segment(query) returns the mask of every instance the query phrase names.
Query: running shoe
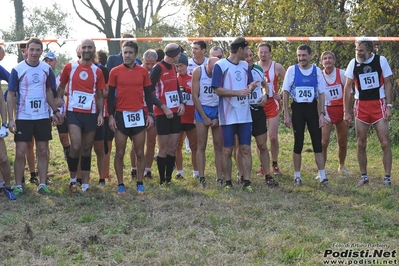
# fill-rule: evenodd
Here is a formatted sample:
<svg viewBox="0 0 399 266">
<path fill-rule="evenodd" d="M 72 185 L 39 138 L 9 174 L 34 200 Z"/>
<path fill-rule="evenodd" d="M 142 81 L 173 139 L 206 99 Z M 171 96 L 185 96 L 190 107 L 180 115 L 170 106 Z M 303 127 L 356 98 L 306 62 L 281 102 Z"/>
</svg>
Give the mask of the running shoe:
<svg viewBox="0 0 399 266">
<path fill-rule="evenodd" d="M 358 183 L 358 186 L 361 186 L 369 184 L 369 178 L 366 176 L 362 176 Z"/>
<path fill-rule="evenodd" d="M 232 186 L 231 180 L 228 184 L 226 181 L 224 188 L 225 191 L 230 191 L 228 190 L 232 189 L 233 185 Z"/>
<path fill-rule="evenodd" d="M 99 186 L 104 187 L 105 185 L 105 179 L 99 179 Z"/>
<path fill-rule="evenodd" d="M 352 174 L 344 165 L 341 169 L 339 166 L 338 171 L 338 173 L 342 175 L 348 175 Z"/>
<path fill-rule="evenodd" d="M 223 184 L 223 178 L 220 178 L 216 180 L 218 185 L 222 186 Z"/>
<path fill-rule="evenodd" d="M 147 171 L 145 175 L 143 176 L 148 179 L 152 179 L 153 178 L 152 175 L 151 171 Z"/>
<path fill-rule="evenodd" d="M 274 175 L 280 175 L 281 173 L 277 164 L 273 164 L 272 166 L 272 170 Z"/>
<path fill-rule="evenodd" d="M 275 187 L 279 186 L 279 183 L 269 175 L 265 177 L 265 182 L 267 186 L 271 187 Z"/>
<path fill-rule="evenodd" d="M 184 180 L 183 174 L 182 176 L 179 172 L 175 177 L 177 181 L 178 180 Z"/>
<path fill-rule="evenodd" d="M 119 184 L 118 187 L 117 194 L 122 195 L 120 194 L 125 194 L 125 188 L 124 184 Z"/>
<path fill-rule="evenodd" d="M 237 180 L 238 184 L 242 184 L 240 185 L 244 184 L 244 179 L 243 174 L 242 176 L 239 172 L 237 175 Z"/>
<path fill-rule="evenodd" d="M 137 185 L 137 193 L 140 195 L 144 195 L 145 194 L 145 190 L 144 185 L 140 184 L 141 185 Z"/>
<path fill-rule="evenodd" d="M 13 191 L 15 196 L 17 197 L 21 197 L 23 192 L 22 188 L 18 187 L 14 187 L 14 191 Z"/>
<path fill-rule="evenodd" d="M 51 193 L 51 192 L 48 187 L 47 185 L 41 185 L 43 186 L 39 186 L 38 191 L 39 194 L 46 195 L 50 195 Z"/>
<path fill-rule="evenodd" d="M 301 186 L 302 185 L 302 181 L 300 177 L 296 177 L 294 180 L 294 185 L 297 186 Z"/>
<path fill-rule="evenodd" d="M 259 176 L 264 176 L 264 172 L 262 166 L 257 172 L 256 174 Z"/>
<path fill-rule="evenodd" d="M 39 182 L 37 176 L 33 175 L 31 175 L 29 182 L 32 184 L 38 184 Z"/>
<path fill-rule="evenodd" d="M 70 182 L 69 187 L 69 192 L 70 194 L 75 193 L 77 192 L 78 188 L 77 182 Z"/>
<path fill-rule="evenodd" d="M 320 182 L 320 186 L 325 188 L 329 187 L 329 183 L 327 178 L 326 178 Z"/>
<path fill-rule="evenodd" d="M 252 185 L 251 187 L 251 182 L 249 181 L 245 181 L 245 182 L 242 188 L 244 189 L 242 190 L 249 192 L 253 192 Z"/>
<path fill-rule="evenodd" d="M 391 184 L 391 178 L 389 177 L 384 177 L 383 185 L 386 186 L 390 186 Z"/>
<path fill-rule="evenodd" d="M 11 188 L 3 187 L 3 189 L 4 193 L 9 200 L 16 200 L 17 198 L 13 191 L 15 189 Z"/>
<path fill-rule="evenodd" d="M 205 177 L 200 177 L 200 183 L 203 189 L 204 188 L 205 190 L 206 186 L 206 182 Z"/>
<path fill-rule="evenodd" d="M 81 186 L 82 184 L 82 179 L 81 178 L 77 178 L 76 181 L 76 185 Z"/>
</svg>

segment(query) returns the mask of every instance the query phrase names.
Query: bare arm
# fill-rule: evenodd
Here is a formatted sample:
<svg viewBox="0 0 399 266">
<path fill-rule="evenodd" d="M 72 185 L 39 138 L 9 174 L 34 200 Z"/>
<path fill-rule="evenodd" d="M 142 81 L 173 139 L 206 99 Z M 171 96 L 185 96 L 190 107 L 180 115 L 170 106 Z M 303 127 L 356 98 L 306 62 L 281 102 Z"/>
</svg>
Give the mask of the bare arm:
<svg viewBox="0 0 399 266">
<path fill-rule="evenodd" d="M 199 84 L 200 72 L 200 68 L 196 68 L 193 73 L 192 78 L 192 95 L 194 104 L 196 109 L 204 121 L 207 117 L 202 107 L 202 105 L 199 99 Z"/>
<path fill-rule="evenodd" d="M 351 117 L 350 110 L 352 103 L 352 99 L 351 92 L 353 84 L 353 80 L 349 78 L 346 78 L 346 82 L 344 88 L 344 121 L 348 122 L 346 123 L 351 123 Z"/>
<path fill-rule="evenodd" d="M 215 88 L 215 92 L 218 96 L 223 97 L 228 97 L 245 96 L 249 95 L 256 87 L 256 84 L 260 81 L 253 81 L 253 82 L 244 88 L 240 90 L 229 90 L 221 87 Z"/>
<path fill-rule="evenodd" d="M 392 104 L 392 88 L 391 77 L 393 76 L 389 76 L 385 78 L 384 79 L 384 85 L 386 101 L 387 104 Z M 388 120 L 391 116 L 392 118 L 392 109 L 391 107 L 387 107 L 386 110 L 385 119 Z"/>
<path fill-rule="evenodd" d="M 1 88 L 1 84 L 0 87 L 0 94 L 1 92 L 0 99 L 0 107 L 1 119 L 2 123 L 6 123 L 7 121 L 7 108 L 6 103 L 3 96 L 3 92 Z"/>
<path fill-rule="evenodd" d="M 283 93 L 283 100 L 284 118 L 284 122 L 286 127 L 291 127 L 291 121 L 289 111 L 289 92 L 284 90 Z"/>
<path fill-rule="evenodd" d="M 99 89 L 101 90 L 96 90 L 96 103 L 99 115 L 99 116 L 103 117 L 104 103 L 104 99 L 103 94 L 104 90 Z"/>
</svg>

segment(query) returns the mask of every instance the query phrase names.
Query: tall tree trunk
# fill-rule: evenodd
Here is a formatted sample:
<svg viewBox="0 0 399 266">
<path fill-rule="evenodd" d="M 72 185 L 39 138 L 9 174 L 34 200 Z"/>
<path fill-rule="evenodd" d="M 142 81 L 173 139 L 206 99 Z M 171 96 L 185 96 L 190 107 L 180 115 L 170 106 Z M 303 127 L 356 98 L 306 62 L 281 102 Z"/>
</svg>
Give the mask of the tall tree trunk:
<svg viewBox="0 0 399 266">
<path fill-rule="evenodd" d="M 18 40 L 22 40 L 25 38 L 24 25 L 23 19 L 24 17 L 23 15 L 24 11 L 23 0 L 14 0 L 15 18 L 16 19 L 15 28 L 16 35 Z M 18 51 L 18 62 L 22 61 L 23 59 L 23 57 L 21 51 Z"/>
</svg>

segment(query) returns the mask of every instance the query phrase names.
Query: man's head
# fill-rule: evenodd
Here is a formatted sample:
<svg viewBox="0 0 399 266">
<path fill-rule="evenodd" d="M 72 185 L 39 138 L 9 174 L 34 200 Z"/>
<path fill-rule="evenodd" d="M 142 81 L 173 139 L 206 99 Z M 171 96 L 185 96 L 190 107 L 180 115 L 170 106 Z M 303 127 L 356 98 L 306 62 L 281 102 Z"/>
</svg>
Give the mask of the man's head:
<svg viewBox="0 0 399 266">
<path fill-rule="evenodd" d="M 143 55 L 142 62 L 142 66 L 146 68 L 148 71 L 152 71 L 151 70 L 157 62 L 158 56 L 157 52 L 155 50 L 151 49 L 145 51 Z"/>
<path fill-rule="evenodd" d="M 81 42 L 80 52 L 81 50 L 81 60 L 88 62 L 92 62 L 95 57 L 96 53 L 96 48 L 93 40 L 89 39 L 86 39 Z"/>
<path fill-rule="evenodd" d="M 1 45 L 0 47 L 0 61 L 3 60 L 3 59 L 5 55 L 5 51 L 3 47 Z"/>
<path fill-rule="evenodd" d="M 356 41 L 355 44 L 356 48 L 355 46 L 356 61 L 360 63 L 363 63 L 372 57 L 373 47 L 373 42 L 371 41 Z"/>
<path fill-rule="evenodd" d="M 106 52 L 103 50 L 99 50 L 98 52 L 97 50 L 97 55 L 99 63 L 103 66 L 106 66 L 108 56 Z"/>
<path fill-rule="evenodd" d="M 187 74 L 188 58 L 185 54 L 181 54 L 179 59 L 177 63 L 175 63 L 176 70 L 179 75 L 183 75 Z"/>
<path fill-rule="evenodd" d="M 307 68 L 310 66 L 310 62 L 312 55 L 312 51 L 309 45 L 300 45 L 297 49 L 297 53 L 298 65 L 303 68 Z"/>
<path fill-rule="evenodd" d="M 245 60 L 246 55 L 246 51 L 248 48 L 248 43 L 245 39 L 244 37 L 236 37 L 238 38 L 234 39 L 232 43 L 230 43 L 230 50 L 231 54 L 237 54 L 239 60 Z"/>
<path fill-rule="evenodd" d="M 52 52 L 47 52 L 44 56 L 43 61 L 50 65 L 51 66 L 53 70 L 55 70 L 57 63 L 58 63 L 56 55 Z"/>
<path fill-rule="evenodd" d="M 138 51 L 138 46 L 136 42 L 130 41 L 125 41 L 122 45 L 122 55 L 124 63 L 125 64 L 131 67 L 132 66 L 135 64 Z"/>
<path fill-rule="evenodd" d="M 252 67 L 254 63 L 253 60 L 254 62 L 253 57 L 253 53 L 251 49 L 249 47 L 246 51 L 246 55 L 245 60 L 248 64 L 251 68 Z"/>
<path fill-rule="evenodd" d="M 212 57 L 216 57 L 220 59 L 224 57 L 224 54 L 223 49 L 217 46 L 210 48 L 209 56 Z"/>
<path fill-rule="evenodd" d="M 207 46 L 205 42 L 203 41 L 194 41 L 192 45 L 192 56 L 194 59 L 198 59 L 200 60 L 204 58 L 205 56 Z"/>
<path fill-rule="evenodd" d="M 79 60 L 80 58 L 81 60 L 81 44 L 79 44 L 76 49 L 76 54 Z"/>
<path fill-rule="evenodd" d="M 165 60 L 170 61 L 167 63 L 174 63 L 178 62 L 181 53 L 181 49 L 179 45 L 175 43 L 169 43 L 165 48 Z"/>
<path fill-rule="evenodd" d="M 43 45 L 40 39 L 36 38 L 30 38 L 27 43 L 26 46 L 27 54 L 27 58 L 26 60 L 32 65 L 36 65 L 38 64 L 43 51 Z"/>
<path fill-rule="evenodd" d="M 121 38 L 134 38 L 134 35 L 130 33 L 126 33 L 122 34 Z M 120 43 L 121 49 L 123 44 L 123 43 L 127 41 L 125 40 L 121 40 Z"/>
<path fill-rule="evenodd" d="M 156 50 L 155 48 L 158 57 L 157 58 L 157 62 L 159 62 L 163 60 L 165 56 L 165 53 L 162 48 L 157 48 Z"/>
<path fill-rule="evenodd" d="M 271 45 L 267 43 L 263 42 L 258 45 L 258 56 L 260 61 L 264 62 L 268 62 L 270 59 L 271 54 L 272 50 Z"/>
<path fill-rule="evenodd" d="M 206 69 L 207 73 L 211 75 L 212 77 L 213 69 L 213 68 L 215 64 L 218 60 L 221 60 L 217 57 L 210 57 L 207 62 L 206 65 Z"/>
<path fill-rule="evenodd" d="M 24 60 L 26 60 L 28 55 L 27 52 L 27 43 L 25 42 L 21 43 L 20 44 L 19 42 L 18 47 L 22 54 Z M 24 41 L 27 41 L 31 38 L 25 38 Z"/>
<path fill-rule="evenodd" d="M 322 53 L 321 58 L 321 64 L 322 64 L 324 68 L 333 68 L 335 66 L 336 58 L 334 53 L 330 51 L 326 51 Z"/>
</svg>

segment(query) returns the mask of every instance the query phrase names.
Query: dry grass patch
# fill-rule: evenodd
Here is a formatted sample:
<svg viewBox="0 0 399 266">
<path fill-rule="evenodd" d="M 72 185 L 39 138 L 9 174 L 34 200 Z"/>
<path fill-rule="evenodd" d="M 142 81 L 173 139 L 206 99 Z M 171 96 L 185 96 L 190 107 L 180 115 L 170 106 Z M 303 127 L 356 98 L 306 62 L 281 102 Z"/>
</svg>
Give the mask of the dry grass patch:
<svg viewBox="0 0 399 266">
<path fill-rule="evenodd" d="M 126 195 L 119 196 L 115 193 L 117 185 L 115 178 L 102 189 L 97 184 L 95 155 L 93 159 L 91 185 L 93 192 L 89 194 L 80 193 L 70 196 L 67 189 L 68 177 L 67 169 L 58 139 L 52 140 L 50 172 L 53 176 L 52 195 L 48 197 L 38 196 L 35 186 L 26 183 L 23 197 L 14 202 L 7 201 L 4 196 L 0 197 L 1 210 L 0 217 L 0 259 L 4 265 L 248 265 L 322 265 L 324 250 L 332 247 L 333 243 L 363 243 L 388 244 L 393 250 L 398 247 L 399 208 L 396 203 L 399 189 L 396 179 L 399 170 L 393 170 L 394 184 L 389 188 L 383 188 L 382 183 L 381 156 L 377 153 L 370 152 L 369 164 L 377 166 L 370 169 L 371 184 L 367 187 L 356 187 L 358 174 L 354 143 L 350 146 L 347 166 L 354 174 L 344 178 L 336 174 L 336 148 L 332 143 L 327 171 L 331 186 L 327 189 L 321 189 L 314 177 L 317 173 L 312 152 L 303 152 L 303 170 L 304 186 L 297 188 L 293 187 L 292 146 L 292 134 L 283 130 L 281 137 L 280 167 L 283 174 L 279 179 L 281 186 L 275 189 L 265 187 L 262 177 L 252 174 L 254 193 L 243 192 L 236 183 L 231 191 L 225 191 L 216 185 L 214 165 L 211 161 L 212 155 L 208 155 L 207 176 L 208 188 L 204 190 L 199 186 L 199 181 L 192 178 L 188 154 L 184 152 L 186 177 L 184 181 L 173 181 L 169 188 L 159 187 L 157 178 L 145 181 L 146 195 L 138 196 L 135 191 L 135 183 L 130 180 L 128 158 L 125 162 Z M 259 168 L 258 160 L 254 158 L 253 173 Z M 11 160 L 13 155 L 11 141 L 8 145 Z M 371 140 L 370 149 L 377 145 L 376 141 Z M 153 164 L 153 172 L 156 177 L 156 169 Z M 303 150 L 310 148 L 308 142 Z"/>
</svg>

